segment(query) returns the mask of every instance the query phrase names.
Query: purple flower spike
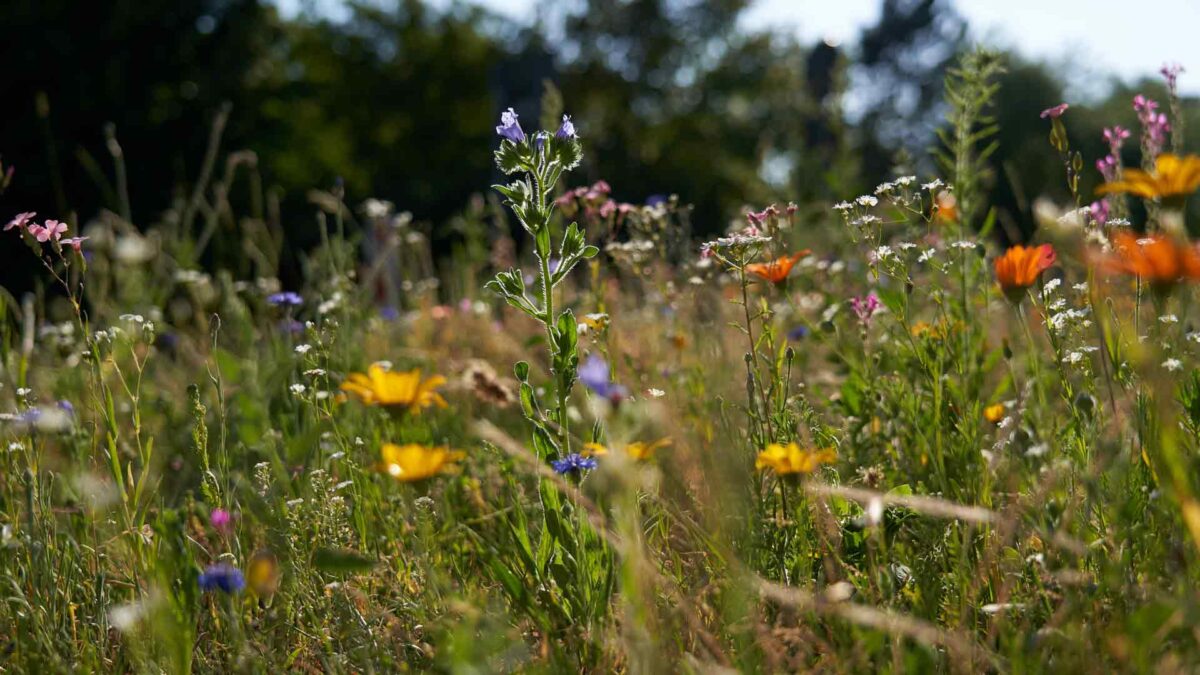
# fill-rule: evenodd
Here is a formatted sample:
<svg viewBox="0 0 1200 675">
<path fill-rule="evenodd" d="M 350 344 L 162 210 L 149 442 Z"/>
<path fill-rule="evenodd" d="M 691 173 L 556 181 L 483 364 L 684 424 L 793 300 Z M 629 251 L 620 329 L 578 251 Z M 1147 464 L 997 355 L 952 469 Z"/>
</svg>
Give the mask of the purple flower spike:
<svg viewBox="0 0 1200 675">
<path fill-rule="evenodd" d="M 501 125 L 496 127 L 496 132 L 502 137 L 515 143 L 521 143 L 525 141 L 526 137 L 518 121 L 518 116 L 511 107 L 501 115 Z"/>
</svg>

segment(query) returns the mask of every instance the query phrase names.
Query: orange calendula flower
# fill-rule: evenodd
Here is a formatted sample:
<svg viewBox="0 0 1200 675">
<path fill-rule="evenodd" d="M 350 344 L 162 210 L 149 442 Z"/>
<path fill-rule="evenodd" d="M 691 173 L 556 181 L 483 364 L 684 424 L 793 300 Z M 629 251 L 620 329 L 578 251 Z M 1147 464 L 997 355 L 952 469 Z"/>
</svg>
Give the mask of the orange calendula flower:
<svg viewBox="0 0 1200 675">
<path fill-rule="evenodd" d="M 1140 238 L 1131 232 L 1119 231 L 1112 234 L 1112 254 L 1101 259 L 1101 267 L 1109 271 L 1137 276 L 1143 279 L 1157 289 L 1164 290 L 1181 280 L 1187 279 L 1191 280 L 1200 279 L 1200 253 L 1194 245 L 1178 241 L 1166 235 L 1147 235 Z"/>
<path fill-rule="evenodd" d="M 1156 158 L 1154 172 L 1147 172 L 1137 169 L 1125 169 L 1120 180 L 1102 184 L 1097 190 L 1098 194 L 1127 193 L 1146 199 L 1162 198 L 1167 199 L 1182 199 L 1194 192 L 1200 185 L 1200 157 L 1193 155 L 1181 157 L 1166 152 Z"/>
<path fill-rule="evenodd" d="M 995 261 L 995 273 L 999 284 L 1011 301 L 1019 302 L 1025 290 L 1034 284 L 1042 272 L 1050 267 L 1056 261 L 1056 253 L 1048 243 L 1037 247 L 1012 246 Z"/>
<path fill-rule="evenodd" d="M 378 466 L 379 470 L 402 482 L 414 482 L 424 480 L 440 474 L 457 472 L 458 467 L 455 463 L 466 455 L 462 452 L 449 450 L 445 447 L 430 447 L 417 444 L 398 445 L 386 442 L 381 449 L 381 461 Z"/>
<path fill-rule="evenodd" d="M 396 411 L 406 411 L 417 412 L 421 409 L 435 405 L 446 408 L 446 402 L 435 390 L 446 382 L 445 378 L 437 375 L 422 380 L 420 369 L 416 369 L 406 372 L 394 372 L 376 364 L 369 367 L 367 374 L 351 373 L 346 381 L 341 385 L 341 389 L 358 397 L 365 405 L 380 406 Z"/>
<path fill-rule="evenodd" d="M 754 263 L 746 266 L 745 271 L 772 283 L 779 283 L 785 280 L 796 263 L 804 257 L 810 254 L 810 250 L 806 249 L 787 256 L 782 256 L 772 261 L 765 263 Z"/>
<path fill-rule="evenodd" d="M 836 453 L 832 448 L 818 449 L 802 449 L 795 441 L 785 445 L 773 443 L 757 455 L 755 469 L 770 469 L 780 476 L 804 474 L 810 474 L 822 465 L 836 461 Z"/>
<path fill-rule="evenodd" d="M 990 423 L 995 424 L 999 422 L 1004 418 L 1006 409 L 1003 404 L 998 403 L 987 407 L 983 410 L 983 415 L 986 421 Z"/>
</svg>

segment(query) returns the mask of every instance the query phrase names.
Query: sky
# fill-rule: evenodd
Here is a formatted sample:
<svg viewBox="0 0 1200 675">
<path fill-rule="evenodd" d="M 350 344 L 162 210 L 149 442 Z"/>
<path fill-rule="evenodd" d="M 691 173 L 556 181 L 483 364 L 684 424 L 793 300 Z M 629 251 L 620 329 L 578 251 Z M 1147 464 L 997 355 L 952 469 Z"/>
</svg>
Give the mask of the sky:
<svg viewBox="0 0 1200 675">
<path fill-rule="evenodd" d="M 1069 85 L 1068 93 L 1085 99 L 1101 94 L 1110 75 L 1130 80 L 1155 74 L 1165 62 L 1178 62 L 1190 69 L 1179 79 L 1182 92 L 1200 96 L 1200 0 L 953 0 L 949 1 L 968 20 L 973 39 L 990 45 L 1014 49 L 1020 54 L 1057 65 Z M 872 24 L 879 17 L 879 0 L 756 0 L 744 18 L 747 27 L 796 31 L 807 43 L 822 39 L 837 43 L 853 43 L 862 27 Z M 540 0 L 474 0 L 479 4 L 516 19 L 530 19 Z M 275 0 L 287 15 L 306 2 L 336 16 L 340 9 L 338 0 Z M 451 0 L 433 0 L 435 5 L 448 5 Z"/>
</svg>

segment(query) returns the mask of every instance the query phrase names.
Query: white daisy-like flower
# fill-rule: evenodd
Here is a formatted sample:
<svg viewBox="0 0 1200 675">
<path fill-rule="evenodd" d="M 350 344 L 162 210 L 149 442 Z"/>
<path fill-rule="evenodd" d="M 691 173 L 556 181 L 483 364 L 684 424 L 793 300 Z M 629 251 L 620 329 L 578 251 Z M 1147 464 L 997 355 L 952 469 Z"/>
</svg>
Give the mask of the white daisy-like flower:
<svg viewBox="0 0 1200 675">
<path fill-rule="evenodd" d="M 1178 359 L 1172 358 L 1162 362 L 1162 367 L 1169 371 L 1176 372 L 1182 370 L 1184 364 Z"/>
<path fill-rule="evenodd" d="M 873 207 L 878 204 L 878 200 L 876 197 L 869 195 L 858 196 L 855 201 L 858 205 L 866 207 Z"/>
</svg>

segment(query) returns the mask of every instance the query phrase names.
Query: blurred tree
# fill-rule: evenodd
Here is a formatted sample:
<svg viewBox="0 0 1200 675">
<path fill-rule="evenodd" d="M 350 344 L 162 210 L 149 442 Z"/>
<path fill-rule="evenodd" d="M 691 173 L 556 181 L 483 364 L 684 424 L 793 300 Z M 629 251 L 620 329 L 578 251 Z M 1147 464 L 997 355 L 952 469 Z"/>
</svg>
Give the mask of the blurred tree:
<svg viewBox="0 0 1200 675">
<path fill-rule="evenodd" d="M 608 179 L 619 198 L 634 201 L 656 194 L 676 193 L 696 206 L 694 223 L 700 232 L 716 231 L 745 204 L 757 205 L 822 192 L 822 184 L 809 170 L 807 119 L 824 114 L 805 86 L 806 52 L 791 36 L 738 32 L 738 17 L 748 3 L 741 0 L 698 2 L 639 0 L 618 3 L 591 0 L 566 19 L 567 42 L 561 53 L 573 55 L 562 67 L 562 90 L 569 109 L 578 114 L 579 127 L 588 144 L 587 166 L 592 178 Z"/>
<path fill-rule="evenodd" d="M 864 30 L 860 38 L 857 61 L 852 71 L 854 94 L 853 113 L 861 135 L 863 171 L 869 185 L 888 180 L 898 152 L 906 156 L 905 163 L 926 162 L 935 140 L 934 131 L 941 122 L 943 82 L 946 71 L 964 47 L 966 25 L 945 0 L 882 0 L 880 19 L 876 24 Z"/>
</svg>

